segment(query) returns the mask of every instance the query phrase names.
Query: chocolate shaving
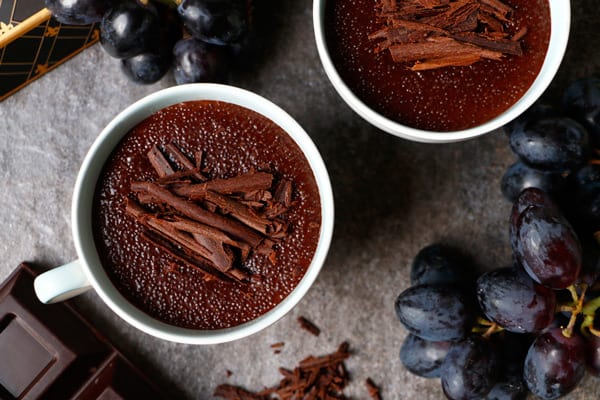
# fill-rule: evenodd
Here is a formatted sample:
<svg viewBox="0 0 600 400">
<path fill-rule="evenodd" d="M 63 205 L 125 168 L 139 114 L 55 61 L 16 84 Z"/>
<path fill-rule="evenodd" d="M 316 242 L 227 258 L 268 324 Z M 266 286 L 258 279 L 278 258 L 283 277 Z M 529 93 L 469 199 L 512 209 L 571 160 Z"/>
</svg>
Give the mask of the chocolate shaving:
<svg viewBox="0 0 600 400">
<path fill-rule="evenodd" d="M 481 48 L 446 37 L 436 37 L 422 43 L 416 43 L 400 44 L 390 47 L 390 54 L 395 62 L 407 62 L 412 61 L 417 62 L 424 60 L 423 62 L 442 58 L 464 56 L 476 56 L 480 58 L 487 58 L 497 60 L 503 56 L 500 52 L 496 52 Z"/>
<path fill-rule="evenodd" d="M 274 199 L 278 202 L 289 208 L 291 206 L 292 198 L 292 186 L 290 181 L 282 179 L 276 187 L 274 195 Z"/>
<path fill-rule="evenodd" d="M 506 54 L 511 54 L 519 56 L 523 55 L 521 46 L 518 41 L 503 39 L 492 40 L 472 33 L 466 34 L 458 34 L 453 36 L 453 38 L 459 41 L 471 44 L 484 49 Z"/>
<path fill-rule="evenodd" d="M 376 19 L 380 24 L 377 30 L 368 35 L 369 39 L 377 42 L 373 52 L 389 51 L 393 61 L 399 63 L 412 63 L 408 66 L 413 72 L 452 66 L 468 66 L 484 59 L 499 61 L 508 55 L 521 56 L 523 51 L 520 41 L 527 33 L 527 28 L 523 27 L 511 37 L 507 29 L 508 25 L 512 23 L 513 9 L 499 0 L 376 0 Z"/>
<path fill-rule="evenodd" d="M 416 62 L 410 69 L 413 71 L 418 71 L 434 69 L 449 66 L 467 66 L 472 64 L 480 60 L 482 58 L 477 54 L 462 54 L 464 55 L 450 56 L 429 60 L 422 62 Z"/>
<path fill-rule="evenodd" d="M 156 236 L 147 238 L 156 245 L 179 259 L 194 260 L 193 264 L 199 266 L 206 273 L 212 274 L 212 270 L 216 269 L 221 273 L 237 280 L 243 280 L 248 279 L 248 275 L 243 271 L 233 267 L 233 254 L 230 249 L 223 247 L 223 242 L 210 237 L 184 230 L 187 226 L 180 221 L 173 222 L 156 216 L 145 211 L 133 202 L 127 202 L 126 212 L 135 217 L 137 221 L 148 228 Z"/>
<path fill-rule="evenodd" d="M 303 361 L 293 370 L 278 368 L 283 377 L 278 385 L 264 389 L 259 392 L 252 392 L 237 386 L 226 384 L 219 385 L 214 392 L 214 396 L 230 400 L 258 399 L 262 400 L 277 399 L 283 400 L 316 399 L 348 399 L 342 392 L 350 381 L 343 362 L 350 356 L 347 344 L 333 353 L 318 357 L 311 356 Z"/>
<path fill-rule="evenodd" d="M 300 325 L 302 329 L 304 329 L 312 334 L 316 336 L 320 336 L 320 329 L 313 323 L 301 315 L 297 320 Z"/>
<path fill-rule="evenodd" d="M 209 190 L 210 191 L 206 191 L 205 200 L 214 204 L 226 213 L 230 215 L 244 224 L 253 229 L 264 234 L 275 232 L 277 231 L 275 222 L 256 214 L 247 206 L 228 197 Z"/>
<path fill-rule="evenodd" d="M 277 259 L 274 247 L 279 240 L 287 236 L 288 224 L 280 217 L 289 207 L 273 201 L 271 191 L 286 187 L 281 196 L 283 201 L 292 204 L 292 188 L 289 180 L 279 184 L 273 189 L 273 177 L 272 173 L 251 171 L 232 178 L 209 179 L 200 172 L 203 154 L 201 150 L 194 152 L 196 160 L 188 158 L 173 142 L 163 147 L 171 160 L 181 170 L 175 171 L 169 161 L 155 144 L 146 156 L 158 175 L 155 181 L 144 181 L 132 182 L 130 187 L 137 201 L 132 197 L 126 202 L 125 211 L 147 230 L 142 233 L 143 238 L 181 262 L 193 266 L 203 273 L 207 280 L 233 280 L 246 282 L 258 281 L 239 266 L 248 259 L 252 252 L 265 256 L 274 264 Z M 192 183 L 200 180 L 204 182 Z"/>
<path fill-rule="evenodd" d="M 208 281 L 212 280 L 225 281 L 229 281 L 228 277 L 218 272 L 206 265 L 206 261 L 192 253 L 186 252 L 186 250 L 176 246 L 172 242 L 158 234 L 150 231 L 147 231 L 142 233 L 141 237 L 166 253 L 185 264 L 193 267 L 204 275 L 204 280 Z M 172 265 L 170 270 L 173 270 Z"/>
<path fill-rule="evenodd" d="M 155 144 L 151 149 L 147 155 L 150 162 L 153 167 L 157 173 L 159 177 L 163 178 L 174 173 L 174 171 L 168 161 L 161 152 Z"/>
<path fill-rule="evenodd" d="M 254 193 L 260 190 L 266 191 L 271 187 L 273 179 L 273 175 L 266 172 L 251 172 L 234 177 L 223 179 L 216 179 L 200 184 L 177 184 L 172 187 L 173 192 L 180 196 L 188 198 L 192 200 L 203 200 L 207 191 L 210 190 L 222 194 L 243 194 Z"/>
<path fill-rule="evenodd" d="M 518 41 L 522 39 L 527 33 L 528 31 L 527 27 L 524 27 L 514 34 L 511 38 L 512 41 Z"/>
<path fill-rule="evenodd" d="M 259 234 L 239 222 L 202 208 L 194 203 L 181 198 L 170 192 L 169 190 L 151 182 L 134 182 L 130 185 L 132 191 L 149 195 L 154 201 L 165 205 L 191 219 L 221 230 L 247 243 L 253 247 L 258 247 L 263 239 Z"/>
<path fill-rule="evenodd" d="M 379 387 L 375 384 L 371 378 L 367 378 L 365 382 L 366 387 L 369 394 L 372 399 L 373 400 L 382 400 Z"/>
<path fill-rule="evenodd" d="M 507 17 L 513 12 L 513 9 L 499 0 L 480 0 L 480 4 L 481 3 L 492 8 L 497 16 L 506 18 Z"/>
</svg>

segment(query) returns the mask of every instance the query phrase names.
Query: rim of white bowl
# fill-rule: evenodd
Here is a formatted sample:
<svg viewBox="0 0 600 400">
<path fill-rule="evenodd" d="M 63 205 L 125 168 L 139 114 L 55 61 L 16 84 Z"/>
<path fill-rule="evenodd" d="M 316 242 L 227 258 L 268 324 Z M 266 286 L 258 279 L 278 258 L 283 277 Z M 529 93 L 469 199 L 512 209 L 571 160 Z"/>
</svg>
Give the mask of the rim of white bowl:
<svg viewBox="0 0 600 400">
<path fill-rule="evenodd" d="M 549 0 L 551 20 L 551 32 L 548 47 L 544 61 L 536 79 L 530 87 L 518 101 L 500 115 L 483 124 L 469 129 L 447 132 L 430 131 L 418 129 L 403 125 L 376 112 L 356 96 L 343 81 L 335 68 L 328 51 L 323 27 L 326 2 L 331 0 L 313 0 L 313 22 L 314 32 L 318 53 L 325 72 L 338 94 L 351 109 L 368 122 L 380 129 L 395 136 L 413 141 L 429 143 L 444 143 L 455 142 L 470 139 L 493 131 L 515 119 L 530 107 L 543 93 L 551 83 L 559 68 L 565 53 L 569 37 L 571 20 L 571 9 L 569 0 Z"/>
<path fill-rule="evenodd" d="M 332 189 L 327 169 L 319 152 L 309 135 L 290 115 L 278 106 L 260 95 L 232 86 L 216 84 L 190 84 L 171 87 L 151 94 L 132 104 L 116 116 L 102 131 L 90 148 L 81 166 L 75 185 L 72 204 L 72 228 L 76 250 L 84 267 L 85 274 L 98 295 L 110 309 L 131 325 L 142 331 L 158 338 L 179 343 L 196 344 L 216 344 L 237 340 L 263 330 L 287 314 L 305 295 L 316 279 L 325 261 L 333 235 L 334 215 L 334 205 Z M 236 104 L 253 110 L 267 117 L 281 127 L 298 145 L 305 155 L 314 175 L 319 190 L 321 205 L 321 226 L 319 240 L 312 260 L 304 276 L 293 291 L 281 302 L 271 310 L 253 320 L 231 328 L 214 330 L 187 329 L 164 323 L 151 317 L 133 305 L 115 288 L 101 265 L 94 243 L 91 225 L 91 210 L 96 183 L 105 161 L 121 138 L 134 126 L 153 113 L 169 105 L 192 100 L 217 100 Z"/>
</svg>

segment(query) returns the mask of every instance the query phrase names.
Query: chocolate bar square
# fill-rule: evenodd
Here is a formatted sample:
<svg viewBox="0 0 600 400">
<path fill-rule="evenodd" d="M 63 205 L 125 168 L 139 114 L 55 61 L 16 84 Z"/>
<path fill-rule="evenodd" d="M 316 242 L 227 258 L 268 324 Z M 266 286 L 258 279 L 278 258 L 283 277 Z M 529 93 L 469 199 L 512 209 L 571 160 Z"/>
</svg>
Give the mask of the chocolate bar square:
<svg viewBox="0 0 600 400">
<path fill-rule="evenodd" d="M 72 307 L 66 303 L 47 305 L 40 303 L 34 293 L 33 282 L 36 274 L 24 263 L 0 286 L 0 352 L 2 359 L 0 363 L 0 400 L 42 399 L 159 399 L 163 397 L 150 381 L 118 351 Z"/>
</svg>

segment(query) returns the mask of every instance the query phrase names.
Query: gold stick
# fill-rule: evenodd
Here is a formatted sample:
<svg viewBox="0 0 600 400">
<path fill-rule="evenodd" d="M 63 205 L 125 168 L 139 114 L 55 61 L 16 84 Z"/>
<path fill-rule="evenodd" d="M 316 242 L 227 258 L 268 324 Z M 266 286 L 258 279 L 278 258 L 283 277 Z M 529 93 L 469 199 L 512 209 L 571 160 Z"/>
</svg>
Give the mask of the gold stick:
<svg viewBox="0 0 600 400">
<path fill-rule="evenodd" d="M 14 27 L 7 31 L 4 35 L 0 36 L 0 48 L 3 48 L 10 43 L 32 29 L 38 26 L 47 20 L 51 17 L 51 12 L 47 8 L 43 8 L 43 9 L 39 11 Z"/>
</svg>

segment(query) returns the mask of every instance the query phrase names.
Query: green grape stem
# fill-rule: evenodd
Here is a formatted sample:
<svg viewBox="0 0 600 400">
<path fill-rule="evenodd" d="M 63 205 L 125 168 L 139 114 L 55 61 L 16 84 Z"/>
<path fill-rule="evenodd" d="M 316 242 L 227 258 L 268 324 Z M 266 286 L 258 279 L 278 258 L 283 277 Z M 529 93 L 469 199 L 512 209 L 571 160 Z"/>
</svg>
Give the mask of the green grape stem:
<svg viewBox="0 0 600 400">
<path fill-rule="evenodd" d="M 585 303 L 582 309 L 582 313 L 584 317 L 583 322 L 582 320 L 580 331 L 586 336 L 592 335 L 600 337 L 600 330 L 595 329 L 594 325 L 595 317 L 597 310 L 600 309 L 600 296 Z"/>
<path fill-rule="evenodd" d="M 482 337 L 487 339 L 493 334 L 504 330 L 504 328 L 495 322 L 486 319 L 482 317 L 478 317 L 476 320 L 476 323 L 471 330 L 472 333 L 478 333 L 482 334 Z"/>
<path fill-rule="evenodd" d="M 582 283 L 581 288 L 581 295 L 578 295 L 577 288 L 574 283 L 567 288 L 571 295 L 573 301 L 573 305 L 571 307 L 571 315 L 567 326 L 562 332 L 565 337 L 569 338 L 572 336 L 573 332 L 577 319 L 578 315 L 582 313 L 584 306 L 585 294 L 587 290 L 587 285 Z"/>
</svg>

